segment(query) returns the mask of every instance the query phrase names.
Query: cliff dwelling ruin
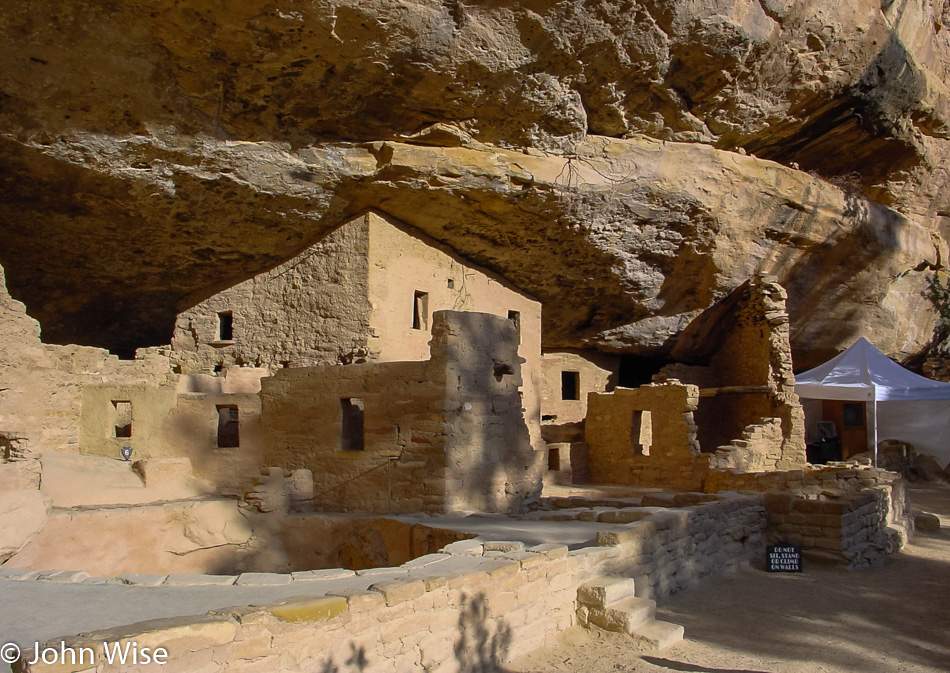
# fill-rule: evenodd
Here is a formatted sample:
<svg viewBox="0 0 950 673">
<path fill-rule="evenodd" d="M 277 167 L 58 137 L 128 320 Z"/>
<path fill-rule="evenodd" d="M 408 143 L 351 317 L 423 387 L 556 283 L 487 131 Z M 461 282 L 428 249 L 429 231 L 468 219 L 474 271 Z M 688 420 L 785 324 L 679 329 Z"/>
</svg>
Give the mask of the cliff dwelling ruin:
<svg viewBox="0 0 950 673">
<path fill-rule="evenodd" d="M 738 567 L 766 570 L 771 546 L 803 563 L 857 571 L 882 562 L 908 542 L 917 522 L 903 475 L 871 463 L 866 407 L 811 401 L 808 428 L 794 379 L 864 337 L 890 358 L 936 371 L 950 347 L 937 333 L 950 308 L 934 299 L 948 287 L 950 136 L 950 12 L 940 3 L 661 3 L 287 2 L 211 7 L 202 2 L 91 3 L 9 0 L 0 14 L 0 454 L 0 635 L 32 657 L 44 644 L 90 650 L 94 663 L 14 663 L 16 673 L 138 671 L 105 662 L 107 642 L 167 645 L 166 673 L 318 670 L 327 673 L 480 673 L 556 642 L 571 627 L 621 632 L 644 648 L 662 649 L 683 639 L 683 627 L 656 618 L 656 602 Z M 854 444 L 832 457 L 805 441 L 821 422 L 854 429 Z M 894 454 L 913 449 L 889 436 Z"/>
<path fill-rule="evenodd" d="M 785 291 L 773 278 L 755 277 L 717 304 L 694 329 L 710 353 L 707 365 L 666 364 L 642 387 L 619 386 L 620 358 L 587 350 L 541 350 L 541 303 L 389 215 L 371 211 L 342 224 L 298 255 L 252 278 L 215 292 L 178 314 L 170 345 L 142 348 L 134 360 L 120 360 L 97 348 L 42 344 L 36 324 L 7 294 L 4 303 L 5 412 L 1 429 L 7 449 L 0 472 L 7 490 L 4 577 L 116 577 L 128 584 L 248 586 L 297 583 L 331 587 L 376 569 L 429 577 L 438 563 L 463 564 L 466 590 L 472 574 L 514 563 L 530 587 L 537 561 L 574 570 L 545 570 L 544 581 L 564 589 L 545 598 L 552 606 L 549 623 L 505 656 L 535 647 L 571 622 L 626 631 L 649 646 L 662 647 L 682 638 L 682 628 L 651 618 L 653 601 L 702 577 L 761 557 L 766 541 L 791 540 L 814 558 L 859 568 L 900 547 L 907 516 L 903 486 L 885 471 L 806 464 L 802 409 L 794 393 Z M 628 487 L 626 494 L 546 497 L 541 490 L 587 483 Z M 595 586 L 623 595 L 637 595 L 637 609 L 618 625 L 602 615 L 616 611 Z M 790 522 L 808 519 L 808 510 L 843 522 L 826 535 Z M 351 610 L 351 594 L 316 600 L 320 614 Z M 579 539 L 538 528 L 571 519 L 586 527 Z M 503 516 L 502 533 L 517 524 L 513 540 L 479 523 L 479 516 Z M 405 601 L 442 587 L 416 578 Z M 669 527 L 674 546 L 655 549 L 651 536 Z M 105 534 L 123 541 L 105 550 L 91 540 Z M 697 544 L 696 527 L 717 531 Z M 510 628 L 500 613 L 491 628 Z M 385 581 L 367 588 L 388 595 Z M 490 580 L 484 591 L 507 593 Z M 283 607 L 266 609 L 280 622 Z"/>
</svg>

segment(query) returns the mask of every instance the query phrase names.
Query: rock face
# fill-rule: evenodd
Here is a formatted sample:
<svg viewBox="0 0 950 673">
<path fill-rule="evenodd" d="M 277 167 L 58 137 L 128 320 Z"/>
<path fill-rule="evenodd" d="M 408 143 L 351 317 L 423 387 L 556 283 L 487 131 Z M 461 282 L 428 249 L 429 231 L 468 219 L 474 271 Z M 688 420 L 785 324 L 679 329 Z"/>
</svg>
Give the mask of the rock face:
<svg viewBox="0 0 950 673">
<path fill-rule="evenodd" d="M 0 54 L 0 257 L 11 293 L 41 322 L 46 341 L 104 346 L 119 352 L 168 341 L 175 314 L 220 289 L 289 258 L 345 219 L 371 206 L 424 231 L 544 301 L 546 346 L 581 346 L 698 360 L 702 356 L 677 341 L 679 333 L 756 272 L 772 273 L 788 289 L 796 367 L 813 365 L 862 333 L 898 357 L 919 352 L 931 336 L 932 319 L 920 294 L 922 268 L 943 263 L 947 200 L 950 7 L 934 0 L 828 2 L 647 0 L 485 3 L 276 1 L 267 5 L 237 0 L 218 12 L 198 1 L 96 4 L 11 0 L 0 11 L 5 47 Z"/>
<path fill-rule="evenodd" d="M 0 495 L 0 519 L 3 523 L 0 527 L 0 562 L 4 562 L 35 538 L 46 523 L 52 499 L 38 491 L 8 491 Z"/>
</svg>

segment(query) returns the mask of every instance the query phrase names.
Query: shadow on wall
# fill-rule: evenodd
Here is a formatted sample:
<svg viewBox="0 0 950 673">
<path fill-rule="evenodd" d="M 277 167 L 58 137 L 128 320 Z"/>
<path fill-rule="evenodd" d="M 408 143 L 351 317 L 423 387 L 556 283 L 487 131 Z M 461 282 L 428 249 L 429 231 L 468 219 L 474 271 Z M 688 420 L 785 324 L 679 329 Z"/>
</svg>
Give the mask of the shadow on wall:
<svg viewBox="0 0 950 673">
<path fill-rule="evenodd" d="M 458 391 L 449 391 L 449 396 L 456 394 L 461 407 L 457 412 L 447 414 L 447 421 L 458 423 L 461 429 L 446 446 L 448 458 L 466 467 L 458 484 L 462 502 L 469 508 L 485 509 L 489 511 L 518 511 L 540 498 L 541 480 L 546 452 L 531 450 L 528 422 L 539 424 L 539 419 L 526 419 L 523 396 L 525 371 L 523 359 L 517 355 L 518 338 L 512 339 L 496 320 L 467 320 L 464 324 L 464 340 L 451 340 L 449 349 L 457 349 L 447 360 L 458 368 L 450 373 L 448 387 L 452 387 L 452 374 L 457 375 Z M 467 411 L 473 407 L 488 405 L 479 416 Z"/>
<path fill-rule="evenodd" d="M 452 652 L 458 663 L 458 672 L 463 673 L 505 673 L 506 669 L 500 665 L 507 657 L 513 639 L 511 627 L 502 619 L 490 620 L 487 597 L 480 593 L 469 598 L 463 594 L 458 621 L 458 638 L 455 642 Z M 375 663 L 368 659 L 365 647 L 351 642 L 349 655 L 344 661 L 337 663 L 330 658 L 321 663 L 317 671 L 321 673 L 357 673 L 365 670 Z M 432 657 L 423 651 L 420 656 L 424 660 Z M 443 663 L 437 659 L 430 663 Z"/>
<path fill-rule="evenodd" d="M 354 643 L 350 644 L 351 651 L 350 655 L 341 666 L 328 659 L 318 669 L 319 673 L 338 673 L 363 671 L 369 666 L 369 662 L 366 653 L 365 647 L 361 646 L 357 647 Z"/>
<path fill-rule="evenodd" d="M 489 624 L 487 599 L 480 592 L 463 606 L 459 619 L 459 630 L 460 636 L 455 646 L 455 654 L 460 666 L 460 671 L 475 673 L 492 673 L 499 670 L 500 663 L 505 660 L 512 641 L 512 631 L 504 620 L 498 620 L 494 631 Z"/>
</svg>

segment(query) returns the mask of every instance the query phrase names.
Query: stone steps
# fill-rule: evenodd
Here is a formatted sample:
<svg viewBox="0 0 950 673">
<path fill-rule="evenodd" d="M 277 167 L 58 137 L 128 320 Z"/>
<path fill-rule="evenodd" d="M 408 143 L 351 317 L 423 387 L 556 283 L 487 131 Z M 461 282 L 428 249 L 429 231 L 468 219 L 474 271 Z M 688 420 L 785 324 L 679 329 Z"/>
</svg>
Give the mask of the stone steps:
<svg viewBox="0 0 950 673">
<path fill-rule="evenodd" d="M 604 576 L 586 583 L 578 588 L 577 597 L 579 622 L 585 626 L 591 625 L 610 631 L 626 633 L 647 649 L 663 649 L 683 640 L 684 631 L 682 626 L 655 619 L 656 602 L 650 599 L 635 597 L 635 581 L 629 578 Z"/>
</svg>

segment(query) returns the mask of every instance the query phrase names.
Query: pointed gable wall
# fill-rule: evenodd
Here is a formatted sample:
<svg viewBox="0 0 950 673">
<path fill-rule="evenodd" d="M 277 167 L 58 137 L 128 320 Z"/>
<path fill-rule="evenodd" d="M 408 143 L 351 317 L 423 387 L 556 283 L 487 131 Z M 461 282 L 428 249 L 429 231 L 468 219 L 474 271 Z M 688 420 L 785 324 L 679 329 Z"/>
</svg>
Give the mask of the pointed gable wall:
<svg viewBox="0 0 950 673">
<path fill-rule="evenodd" d="M 367 273 L 368 228 L 366 215 L 342 225 L 295 257 L 275 268 L 220 292 L 180 314 L 176 323 L 172 344 L 185 373 L 211 371 L 217 366 L 237 364 L 272 368 L 329 365 L 354 361 L 364 357 L 368 332 Z M 230 330 L 223 332 L 222 323 L 230 322 Z"/>
</svg>

